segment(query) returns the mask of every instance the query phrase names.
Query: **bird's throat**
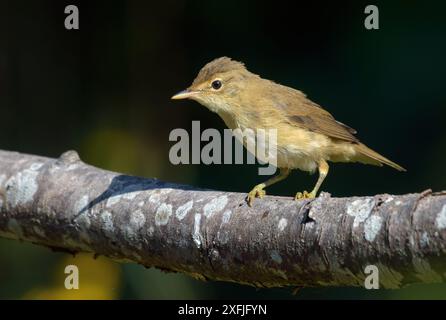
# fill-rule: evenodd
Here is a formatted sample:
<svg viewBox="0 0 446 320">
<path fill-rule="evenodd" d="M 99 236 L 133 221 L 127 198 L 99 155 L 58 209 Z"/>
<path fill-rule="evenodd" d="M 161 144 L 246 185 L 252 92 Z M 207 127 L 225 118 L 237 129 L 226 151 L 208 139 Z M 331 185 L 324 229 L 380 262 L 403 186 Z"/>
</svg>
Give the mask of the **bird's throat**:
<svg viewBox="0 0 446 320">
<path fill-rule="evenodd" d="M 229 112 L 223 111 L 222 110 L 218 112 L 218 114 L 222 119 L 225 123 L 228 128 L 231 129 L 235 129 L 240 128 L 240 126 L 236 119 L 235 115 Z"/>
</svg>

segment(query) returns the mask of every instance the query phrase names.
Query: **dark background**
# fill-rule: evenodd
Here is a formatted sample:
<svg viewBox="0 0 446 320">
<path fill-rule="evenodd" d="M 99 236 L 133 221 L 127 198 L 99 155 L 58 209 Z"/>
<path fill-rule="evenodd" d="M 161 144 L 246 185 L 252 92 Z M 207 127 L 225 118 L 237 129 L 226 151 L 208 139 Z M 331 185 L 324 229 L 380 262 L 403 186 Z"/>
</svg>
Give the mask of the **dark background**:
<svg viewBox="0 0 446 320">
<path fill-rule="evenodd" d="M 335 164 L 322 188 L 337 196 L 419 192 L 428 188 L 444 190 L 446 145 L 444 125 L 446 114 L 445 76 L 446 72 L 446 4 L 440 1 L 372 1 L 314 1 L 294 5 L 279 1 L 56 1 L 0 1 L 0 148 L 54 157 L 69 149 L 76 149 L 85 162 L 111 170 L 214 189 L 245 192 L 260 181 L 256 166 L 224 165 L 171 165 L 167 154 L 173 143 L 168 141 L 169 132 L 175 128 L 191 129 L 191 120 L 201 120 L 201 128 L 225 128 L 219 117 L 193 101 L 171 102 L 170 96 L 189 85 L 204 64 L 217 57 L 225 55 L 245 62 L 249 70 L 286 85 L 298 88 L 327 109 L 339 120 L 357 129 L 359 138 L 371 147 L 408 169 L 407 173 L 372 166 Z M 80 255 L 75 258 L 16 241 L 0 240 L 0 298 L 310 298 L 446 298 L 446 285 L 420 285 L 397 291 L 344 288 L 303 289 L 294 297 L 289 289 L 259 290 L 234 284 L 195 281 L 189 277 L 115 263 L 102 257 L 94 261 L 90 255 Z M 269 189 L 269 194 L 292 196 L 296 191 L 311 188 L 317 177 L 296 171 L 289 179 Z M 77 264 L 81 271 L 81 290 L 74 292 L 63 289 L 64 267 L 71 262 Z M 69 4 L 77 5 L 80 12 L 80 31 L 64 29 L 64 7 Z M 376 4 L 380 11 L 380 30 L 364 29 L 364 9 L 367 4 Z"/>
</svg>

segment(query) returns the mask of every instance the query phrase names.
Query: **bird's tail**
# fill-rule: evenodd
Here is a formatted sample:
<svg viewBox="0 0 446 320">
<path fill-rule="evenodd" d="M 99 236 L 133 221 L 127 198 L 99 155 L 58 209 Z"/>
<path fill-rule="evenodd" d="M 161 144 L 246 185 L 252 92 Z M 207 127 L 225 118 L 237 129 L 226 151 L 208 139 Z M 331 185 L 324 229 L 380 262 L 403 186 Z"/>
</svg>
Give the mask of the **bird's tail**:
<svg viewBox="0 0 446 320">
<path fill-rule="evenodd" d="M 356 152 L 357 151 L 360 155 L 358 161 L 368 164 L 379 165 L 377 166 L 382 166 L 382 164 L 385 164 L 399 171 L 407 171 L 404 168 L 388 159 L 369 148 L 360 142 L 359 144 L 355 145 Z"/>
</svg>

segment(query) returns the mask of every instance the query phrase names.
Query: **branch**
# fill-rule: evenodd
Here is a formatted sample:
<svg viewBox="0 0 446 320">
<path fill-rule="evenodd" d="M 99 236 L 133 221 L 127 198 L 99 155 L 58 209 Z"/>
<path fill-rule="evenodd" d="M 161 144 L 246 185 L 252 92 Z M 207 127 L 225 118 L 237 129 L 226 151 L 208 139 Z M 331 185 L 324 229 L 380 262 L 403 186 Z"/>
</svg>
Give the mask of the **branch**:
<svg viewBox="0 0 446 320">
<path fill-rule="evenodd" d="M 99 169 L 83 163 L 74 151 L 65 152 L 58 160 L 0 150 L 0 236 L 29 242 L 71 252 L 83 251 L 170 271 L 186 273 L 196 278 L 229 281 L 262 287 L 297 286 L 363 286 L 365 276 L 364 267 L 372 264 L 378 267 L 381 287 L 396 288 L 415 282 L 444 282 L 446 277 L 446 193 L 425 193 L 394 196 L 385 194 L 368 197 L 332 198 L 326 193 L 313 200 L 293 201 L 289 198 L 271 197 L 255 200 L 252 209 L 245 202 L 245 194 L 228 192 L 200 190 L 190 187 L 120 174 Z M 308 222 L 300 223 L 309 214 Z"/>
</svg>

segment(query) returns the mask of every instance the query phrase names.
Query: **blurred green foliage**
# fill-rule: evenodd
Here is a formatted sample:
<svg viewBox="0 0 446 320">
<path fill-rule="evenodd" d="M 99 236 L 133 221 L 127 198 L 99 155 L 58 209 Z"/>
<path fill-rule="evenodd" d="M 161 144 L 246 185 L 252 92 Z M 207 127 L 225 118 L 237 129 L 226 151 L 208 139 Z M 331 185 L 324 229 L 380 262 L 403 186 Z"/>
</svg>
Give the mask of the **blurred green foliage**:
<svg viewBox="0 0 446 320">
<path fill-rule="evenodd" d="M 68 149 L 77 149 L 84 161 L 106 169 L 209 188 L 245 192 L 260 180 L 256 166 L 207 166 L 203 165 L 173 166 L 168 159 L 168 132 L 177 127 L 190 129 L 192 120 L 201 120 L 201 128 L 224 128 L 223 121 L 193 101 L 172 103 L 169 98 L 172 94 L 188 86 L 202 65 L 214 58 L 226 55 L 245 62 L 250 70 L 265 77 L 302 90 L 344 122 L 357 129 L 363 142 L 409 169 L 407 174 L 402 174 L 390 169 L 355 165 L 334 165 L 323 189 L 337 196 L 416 192 L 429 188 L 436 190 L 444 189 L 446 150 L 444 124 L 446 113 L 445 73 L 446 40 L 445 3 L 438 1 L 410 2 L 406 1 L 374 2 L 380 10 L 380 30 L 368 31 L 363 27 L 365 1 L 327 2 L 315 1 L 292 5 L 281 1 L 138 1 L 0 1 L 0 148 L 55 157 Z M 260 290 L 228 283 L 203 283 L 179 274 L 169 274 L 135 265 L 119 264 L 101 257 L 95 261 L 90 255 L 70 256 L 16 241 L 0 240 L 0 298 L 139 298 L 156 299 L 179 298 L 340 298 L 446 298 L 446 285 L 419 285 L 396 291 L 387 290 L 369 291 L 359 288 L 308 288 L 293 296 L 290 289 Z M 270 194 L 288 195 L 313 183 L 315 178 L 298 171 L 287 180 L 269 189 Z M 81 266 L 81 288 L 78 293 L 63 290 L 64 265 L 71 263 Z M 64 30 L 64 6 L 77 3 L 80 10 L 80 31 Z"/>
</svg>

